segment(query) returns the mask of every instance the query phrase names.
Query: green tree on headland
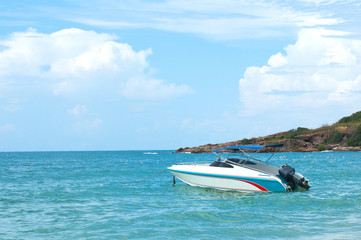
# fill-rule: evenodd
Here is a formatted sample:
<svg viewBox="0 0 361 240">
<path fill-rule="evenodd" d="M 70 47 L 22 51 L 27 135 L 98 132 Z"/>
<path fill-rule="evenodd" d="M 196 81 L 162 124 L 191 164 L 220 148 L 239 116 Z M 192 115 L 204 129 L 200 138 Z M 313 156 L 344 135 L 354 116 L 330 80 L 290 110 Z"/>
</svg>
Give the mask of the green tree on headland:
<svg viewBox="0 0 361 240">
<path fill-rule="evenodd" d="M 357 128 L 355 132 L 353 132 L 353 133 L 347 141 L 347 144 L 350 146 L 361 146 L 361 123 Z"/>
<path fill-rule="evenodd" d="M 337 122 L 339 123 L 347 123 L 360 122 L 361 120 L 361 111 L 354 113 L 350 116 L 344 117 Z"/>
<path fill-rule="evenodd" d="M 334 130 L 330 135 L 325 141 L 326 144 L 334 144 L 342 142 L 343 139 L 345 134 L 341 133 L 338 131 Z"/>
</svg>

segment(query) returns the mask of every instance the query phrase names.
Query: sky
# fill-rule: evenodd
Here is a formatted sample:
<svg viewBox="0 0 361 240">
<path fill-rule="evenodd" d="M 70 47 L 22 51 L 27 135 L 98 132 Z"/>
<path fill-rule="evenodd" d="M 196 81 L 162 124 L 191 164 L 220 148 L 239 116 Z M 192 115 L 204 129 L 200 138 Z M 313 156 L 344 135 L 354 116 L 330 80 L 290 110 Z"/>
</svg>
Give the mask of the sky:
<svg viewBox="0 0 361 240">
<path fill-rule="evenodd" d="M 120 0 L 80 0 L 76 1 L 16 0 L 12 1 L 0 1 L 0 151 L 147 150 L 170 150 L 212 143 L 219 143 L 267 135 L 300 127 L 315 128 L 336 122 L 341 118 L 361 110 L 361 15 L 361 2 L 356 0 L 275 0 L 265 1 L 221 0 L 136 1 Z"/>
</svg>

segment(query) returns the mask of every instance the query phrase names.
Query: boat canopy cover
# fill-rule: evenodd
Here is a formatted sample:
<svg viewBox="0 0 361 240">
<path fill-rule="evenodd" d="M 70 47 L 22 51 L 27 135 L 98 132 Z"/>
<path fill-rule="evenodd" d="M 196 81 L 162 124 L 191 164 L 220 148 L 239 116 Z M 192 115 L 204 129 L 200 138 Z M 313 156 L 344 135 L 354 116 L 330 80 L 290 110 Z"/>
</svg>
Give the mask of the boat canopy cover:
<svg viewBox="0 0 361 240">
<path fill-rule="evenodd" d="M 228 149 L 236 151 L 240 149 L 244 149 L 259 150 L 265 147 L 281 147 L 284 145 L 282 144 L 275 144 L 271 145 L 246 145 L 234 146 L 230 146 L 218 149 L 213 150 L 213 152 L 216 152 L 221 150 Z"/>
</svg>

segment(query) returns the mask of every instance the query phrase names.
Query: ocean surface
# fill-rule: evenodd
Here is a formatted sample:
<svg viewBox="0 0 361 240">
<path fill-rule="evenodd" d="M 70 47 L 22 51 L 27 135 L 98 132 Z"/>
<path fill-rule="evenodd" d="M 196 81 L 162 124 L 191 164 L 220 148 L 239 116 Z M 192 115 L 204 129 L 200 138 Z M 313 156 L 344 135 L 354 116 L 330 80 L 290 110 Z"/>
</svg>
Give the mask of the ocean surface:
<svg viewBox="0 0 361 240">
<path fill-rule="evenodd" d="M 20 152 L 0 153 L 0 239 L 199 239 L 361 239 L 361 152 L 282 153 L 277 153 L 271 162 L 277 165 L 288 163 L 310 180 L 311 190 L 303 192 L 279 193 L 245 193 L 207 189 L 188 186 L 179 180 L 173 185 L 172 175 L 164 170 L 168 167 L 179 162 L 209 162 L 215 160 L 214 154 L 174 154 L 170 151 L 97 151 L 93 152 Z"/>
</svg>

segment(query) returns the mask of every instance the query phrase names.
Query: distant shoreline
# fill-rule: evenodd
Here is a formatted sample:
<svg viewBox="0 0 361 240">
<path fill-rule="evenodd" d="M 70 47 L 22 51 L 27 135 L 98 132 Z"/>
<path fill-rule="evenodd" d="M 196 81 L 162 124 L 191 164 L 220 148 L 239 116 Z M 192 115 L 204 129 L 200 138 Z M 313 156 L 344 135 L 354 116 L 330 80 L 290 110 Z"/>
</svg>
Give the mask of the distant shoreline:
<svg viewBox="0 0 361 240">
<path fill-rule="evenodd" d="M 316 129 L 311 129 L 300 127 L 299 128 L 262 137 L 241 140 L 223 143 L 213 144 L 208 144 L 195 147 L 190 147 L 180 148 L 175 151 L 177 153 L 187 152 L 192 153 L 205 153 L 212 152 L 212 150 L 234 145 L 246 145 L 255 144 L 260 145 L 279 144 L 283 144 L 283 147 L 273 149 L 273 151 L 282 152 L 312 152 L 333 151 L 361 151 L 361 110 L 349 116 L 342 118 L 336 123 L 330 126 L 326 125 Z"/>
</svg>

